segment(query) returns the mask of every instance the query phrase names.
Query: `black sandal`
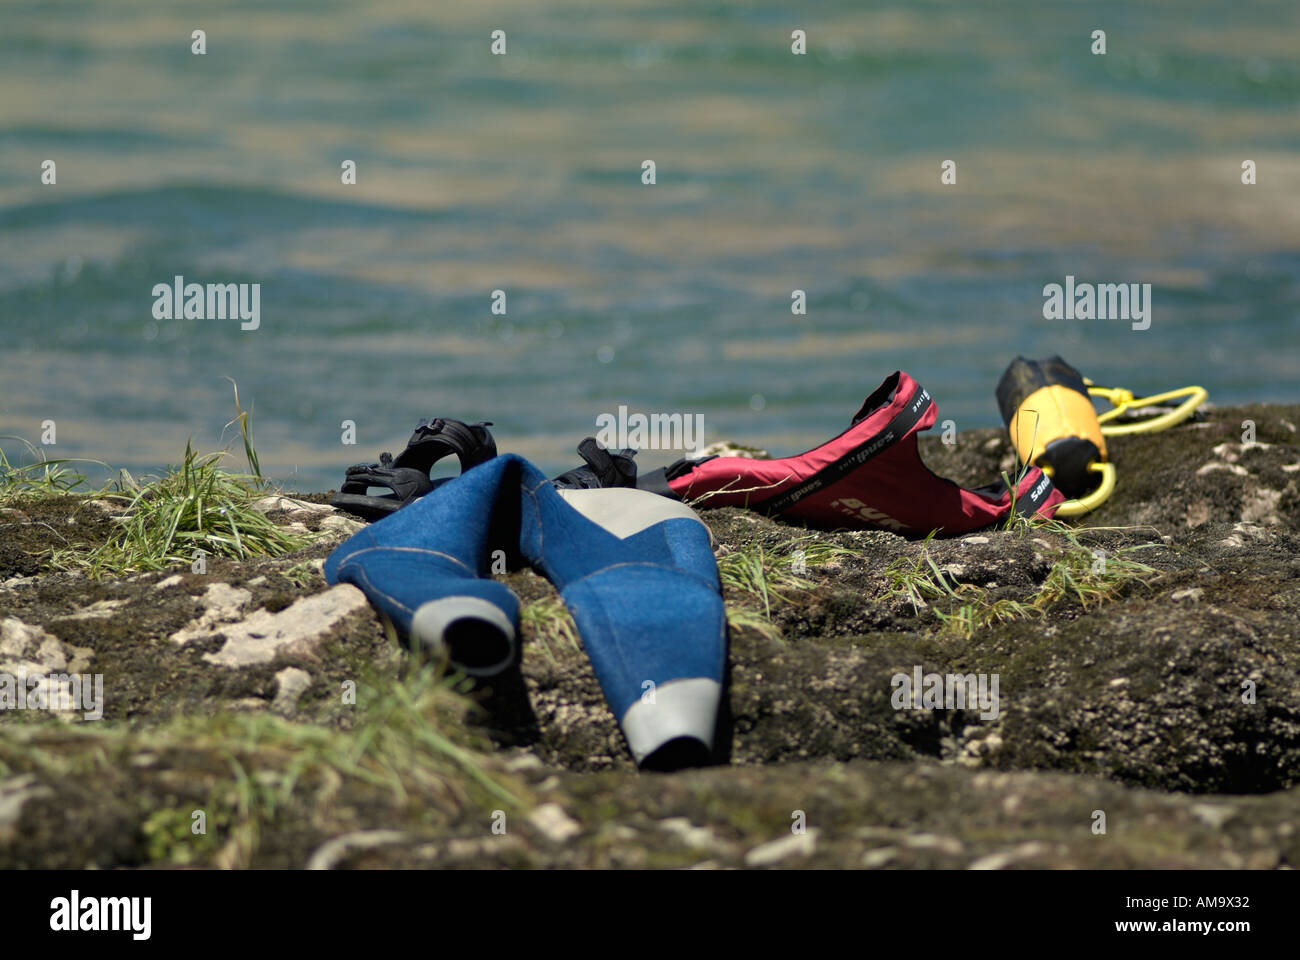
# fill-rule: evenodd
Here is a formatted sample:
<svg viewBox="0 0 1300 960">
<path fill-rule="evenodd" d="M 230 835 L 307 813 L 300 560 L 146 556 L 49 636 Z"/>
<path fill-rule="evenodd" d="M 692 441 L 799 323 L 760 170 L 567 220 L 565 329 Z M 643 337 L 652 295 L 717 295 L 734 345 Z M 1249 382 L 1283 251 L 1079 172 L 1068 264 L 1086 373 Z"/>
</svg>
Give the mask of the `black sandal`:
<svg viewBox="0 0 1300 960">
<path fill-rule="evenodd" d="M 381 453 L 379 464 L 360 464 L 348 467 L 340 490 L 330 501 L 331 505 L 370 520 L 380 519 L 423 496 L 451 478 L 432 480 L 429 475 L 434 464 L 453 453 L 459 461 L 462 473 L 498 455 L 495 441 L 487 428 L 491 422 L 468 424 L 452 419 L 438 418 L 431 421 L 421 420 L 408 442 L 406 449 L 395 458 L 388 452 Z M 371 486 L 391 490 L 391 495 L 368 495 Z"/>
<path fill-rule="evenodd" d="M 576 448 L 586 464 L 552 479 L 552 484 L 558 489 L 586 489 L 620 487 L 636 487 L 637 466 L 633 458 L 636 451 L 630 448 L 612 453 L 599 445 L 594 437 L 587 437 Z"/>
</svg>

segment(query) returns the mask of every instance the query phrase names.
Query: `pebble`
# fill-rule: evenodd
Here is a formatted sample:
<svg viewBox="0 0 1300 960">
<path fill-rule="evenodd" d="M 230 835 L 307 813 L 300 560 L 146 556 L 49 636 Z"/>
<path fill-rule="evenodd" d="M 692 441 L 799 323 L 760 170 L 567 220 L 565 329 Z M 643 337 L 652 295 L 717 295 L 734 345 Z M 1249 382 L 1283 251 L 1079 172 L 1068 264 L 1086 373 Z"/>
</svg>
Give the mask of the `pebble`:
<svg viewBox="0 0 1300 960">
<path fill-rule="evenodd" d="M 881 867 L 897 858 L 900 849 L 895 846 L 887 846 L 865 852 L 862 856 L 861 863 L 863 867 L 871 869 Z"/>
<path fill-rule="evenodd" d="M 1205 803 L 1199 803 L 1191 806 L 1190 811 L 1192 815 L 1212 829 L 1219 830 L 1225 823 L 1236 815 L 1235 808 L 1227 806 Z"/>
<path fill-rule="evenodd" d="M 1000 870 L 1018 860 L 1040 855 L 1049 849 L 1045 844 L 1037 842 L 1029 842 L 1018 846 L 1010 850 L 1003 851 L 978 858 L 966 868 L 970 870 Z"/>
<path fill-rule="evenodd" d="M 558 803 L 547 803 L 539 806 L 529 815 L 529 822 L 551 842 L 561 844 L 581 833 L 582 827 L 568 815 Z"/>
<path fill-rule="evenodd" d="M 124 599 L 109 599 L 94 603 L 83 610 L 57 619 L 70 620 L 82 620 L 102 618 L 111 616 L 114 611 L 128 602 Z"/>
<path fill-rule="evenodd" d="M 351 535 L 366 526 L 365 522 L 338 515 L 332 515 L 324 518 L 320 523 L 320 531 L 346 537 Z"/>
<path fill-rule="evenodd" d="M 916 849 L 931 849 L 953 855 L 960 855 L 964 850 L 964 846 L 957 838 L 923 833 L 906 836 L 901 839 L 904 845 Z M 1008 800 L 1017 799 L 1014 795 L 1007 798 Z"/>
<path fill-rule="evenodd" d="M 534 754 L 528 753 L 523 753 L 511 759 L 505 765 L 505 769 L 510 772 L 514 772 L 518 773 L 542 769 L 544 765 L 541 759 Z"/>
<path fill-rule="evenodd" d="M 298 701 L 302 695 L 311 685 L 311 675 L 304 670 L 294 667 L 289 667 L 277 672 L 276 677 L 278 688 L 273 704 L 274 709 L 287 714 L 296 712 Z"/>
<path fill-rule="evenodd" d="M 282 510 L 291 514 L 301 512 L 312 514 L 331 514 L 335 512 L 335 508 L 327 504 L 320 504 L 277 495 L 272 495 L 261 499 L 251 504 L 251 509 L 264 513 L 277 510 Z"/>
<path fill-rule="evenodd" d="M 1195 476 L 1203 476 L 1213 472 L 1226 470 L 1235 475 L 1242 476 L 1249 476 L 1249 471 L 1239 465 L 1212 461 L 1205 464 L 1196 471 Z"/>
<path fill-rule="evenodd" d="M 695 827 L 687 817 L 675 817 L 662 820 L 658 824 L 660 828 L 676 836 L 689 846 L 696 848 L 705 848 L 713 846 L 715 842 L 713 831 L 707 827 Z"/>
<path fill-rule="evenodd" d="M 353 852 L 406 842 L 408 838 L 406 834 L 392 830 L 370 830 L 350 833 L 331 839 L 316 850 L 307 862 L 306 870 L 328 870 L 345 859 Z"/>
<path fill-rule="evenodd" d="M 750 850 L 744 858 L 745 865 L 753 867 L 771 865 L 792 856 L 809 856 L 815 851 L 818 831 L 815 827 L 803 833 L 779 838 L 760 845 Z"/>
</svg>

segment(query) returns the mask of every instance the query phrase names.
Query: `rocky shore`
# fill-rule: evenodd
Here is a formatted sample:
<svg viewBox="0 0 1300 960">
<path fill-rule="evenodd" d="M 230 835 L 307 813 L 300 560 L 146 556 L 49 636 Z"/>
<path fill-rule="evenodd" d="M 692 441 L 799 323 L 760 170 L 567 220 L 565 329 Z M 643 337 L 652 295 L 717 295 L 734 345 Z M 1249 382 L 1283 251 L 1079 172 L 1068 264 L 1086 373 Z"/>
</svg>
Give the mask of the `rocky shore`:
<svg viewBox="0 0 1300 960">
<path fill-rule="evenodd" d="M 520 670 L 477 685 L 417 662 L 351 586 L 326 587 L 319 564 L 359 523 L 326 506 L 327 494 L 263 496 L 256 509 L 301 539 L 289 554 L 117 575 L 51 563 L 52 548 L 83 549 L 117 535 L 121 503 L 69 495 L 15 498 L 0 505 L 0 673 L 103 675 L 102 719 L 85 720 L 81 711 L 0 710 L 0 867 L 252 866 L 663 867 L 1295 867 L 1300 862 L 1300 405 L 1213 409 L 1172 431 L 1112 441 L 1120 482 L 1111 501 L 1076 524 L 1014 525 L 952 539 L 908 540 L 887 532 L 818 533 L 732 509 L 707 512 L 732 617 L 726 703 L 715 767 L 666 774 L 638 773 L 551 586 L 528 570 L 504 575 L 526 606 Z M 987 483 L 1012 464 L 1009 443 L 992 429 L 963 432 L 951 446 L 925 437 L 922 454 L 935 472 L 967 484 Z M 1000 709 L 897 709 L 895 677 L 919 674 L 997 677 Z"/>
</svg>

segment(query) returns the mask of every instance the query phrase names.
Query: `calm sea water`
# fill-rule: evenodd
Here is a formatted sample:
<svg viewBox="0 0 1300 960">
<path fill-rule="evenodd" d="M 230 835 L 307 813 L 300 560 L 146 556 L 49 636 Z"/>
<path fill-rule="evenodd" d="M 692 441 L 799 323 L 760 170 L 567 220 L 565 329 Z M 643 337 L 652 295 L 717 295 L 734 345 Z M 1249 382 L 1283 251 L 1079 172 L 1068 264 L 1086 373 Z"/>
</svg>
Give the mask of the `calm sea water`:
<svg viewBox="0 0 1300 960">
<path fill-rule="evenodd" d="M 960 428 L 995 425 L 994 382 L 1012 356 L 1061 353 L 1097 380 L 1149 391 L 1199 381 L 1217 402 L 1297 401 L 1300 342 L 1300 5 L 1290 2 L 1059 3 L 1055 2 L 868 3 L 684 2 L 234 2 L 217 5 L 3 0 L 0 12 L 0 432 L 38 439 L 45 419 L 58 425 L 52 456 L 87 456 L 143 472 L 177 460 L 188 438 L 214 449 L 234 411 L 230 377 L 252 413 L 264 471 L 302 490 L 337 486 L 343 466 L 399 447 L 422 415 L 494 420 L 499 443 L 553 469 L 574 465 L 573 446 L 621 403 L 645 412 L 703 413 L 708 439 L 731 438 L 792 454 L 842 429 L 864 395 L 900 366 L 921 380 Z M 1082 281 L 1152 283 L 1152 327 L 1137 333 L 1123 320 L 1045 321 L 1042 288 L 1070 274 Z M 246 333 L 232 320 L 154 320 L 152 287 L 180 274 L 188 281 L 261 284 L 261 329 Z M 807 30 L 808 55 L 791 55 L 791 30 Z M 790 314 L 793 289 L 807 291 L 807 316 Z M 190 54 L 192 30 L 206 30 L 207 55 Z M 506 30 L 507 55 L 490 54 L 492 30 Z M 1092 30 L 1106 30 L 1107 54 L 1090 54 Z M 341 445 L 342 421 L 357 423 L 357 446 Z M 40 184 L 42 161 L 57 162 L 57 184 Z M 956 162 L 957 184 L 940 185 L 942 161 Z M 1244 159 L 1256 161 L 1258 184 L 1241 185 Z M 507 315 L 490 313 L 494 289 L 506 291 Z M 357 185 L 339 182 L 344 160 L 357 163 Z M 657 184 L 641 184 L 642 161 L 656 162 Z M 646 466 L 676 455 L 646 451 Z"/>
</svg>

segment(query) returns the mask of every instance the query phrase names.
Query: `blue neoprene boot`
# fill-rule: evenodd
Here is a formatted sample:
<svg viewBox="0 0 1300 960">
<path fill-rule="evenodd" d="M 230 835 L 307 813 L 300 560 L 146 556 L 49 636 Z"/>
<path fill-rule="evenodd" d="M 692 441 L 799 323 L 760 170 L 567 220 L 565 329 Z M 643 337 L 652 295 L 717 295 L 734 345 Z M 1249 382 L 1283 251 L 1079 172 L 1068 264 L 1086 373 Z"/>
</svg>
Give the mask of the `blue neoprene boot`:
<svg viewBox="0 0 1300 960">
<path fill-rule="evenodd" d="M 547 483 L 537 488 L 533 505 L 539 522 L 529 525 L 530 509 L 525 506 L 520 545 L 522 554 L 557 587 L 574 620 L 607 700 L 639 765 L 672 767 L 705 763 L 712 747 L 725 660 L 726 619 L 708 530 L 690 508 L 645 491 L 623 488 L 556 491 Z"/>
<path fill-rule="evenodd" d="M 446 655 L 455 667 L 472 676 L 489 676 L 505 670 L 515 659 L 520 603 L 508 586 L 487 577 L 494 549 L 502 549 L 517 536 L 518 494 L 508 495 L 501 511 L 495 508 L 501 468 L 494 459 L 464 475 L 478 479 L 478 469 L 486 471 L 480 483 L 462 484 L 459 478 L 441 486 L 431 494 L 352 535 L 327 558 L 323 572 L 328 583 L 352 583 L 414 643 Z"/>
<path fill-rule="evenodd" d="M 557 491 L 540 471 L 516 455 L 503 455 L 474 469 L 344 542 L 326 562 L 328 582 L 353 582 L 418 641 L 446 648 L 457 667 L 475 666 L 479 676 L 505 667 L 496 657 L 504 637 L 513 656 L 518 602 L 503 584 L 483 578 L 494 549 L 525 560 L 554 584 L 570 610 L 605 696 L 621 725 L 637 763 L 643 766 L 674 766 L 703 761 L 711 750 L 724 668 L 726 620 L 707 528 L 686 505 L 631 488 Z"/>
</svg>

